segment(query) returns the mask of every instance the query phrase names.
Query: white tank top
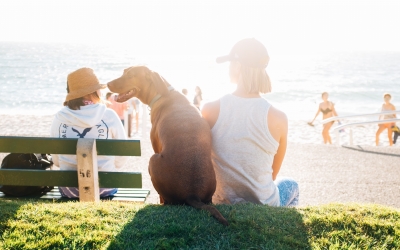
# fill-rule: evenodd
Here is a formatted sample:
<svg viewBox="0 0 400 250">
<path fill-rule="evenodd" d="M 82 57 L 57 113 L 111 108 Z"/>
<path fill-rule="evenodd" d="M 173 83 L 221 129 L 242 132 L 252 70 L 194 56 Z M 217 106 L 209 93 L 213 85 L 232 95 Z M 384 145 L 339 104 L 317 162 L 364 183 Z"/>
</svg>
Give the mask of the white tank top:
<svg viewBox="0 0 400 250">
<path fill-rule="evenodd" d="M 217 184 L 216 191 L 213 197 L 213 203 L 238 204 L 236 203 L 250 202 L 258 204 L 267 204 L 273 206 L 280 206 L 279 191 L 272 179 L 272 166 L 273 160 L 278 148 L 279 144 L 272 136 L 269 131 L 267 119 L 268 110 L 271 106 L 268 101 L 262 98 L 242 98 L 230 94 L 220 98 L 220 110 L 218 118 L 212 130 L 212 137 L 213 143 L 212 156 L 213 164 L 216 174 Z"/>
</svg>

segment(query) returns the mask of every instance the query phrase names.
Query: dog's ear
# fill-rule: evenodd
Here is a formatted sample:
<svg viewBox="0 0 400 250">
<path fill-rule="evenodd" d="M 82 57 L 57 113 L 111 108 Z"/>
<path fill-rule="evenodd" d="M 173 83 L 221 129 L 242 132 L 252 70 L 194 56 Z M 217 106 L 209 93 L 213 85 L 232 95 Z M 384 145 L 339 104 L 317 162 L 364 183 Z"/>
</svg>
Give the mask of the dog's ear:
<svg viewBox="0 0 400 250">
<path fill-rule="evenodd" d="M 169 92 L 167 87 L 168 87 L 166 82 L 163 79 L 157 72 L 151 71 L 149 76 L 151 81 L 152 81 L 158 93 L 162 95 L 165 94 L 167 94 Z"/>
</svg>

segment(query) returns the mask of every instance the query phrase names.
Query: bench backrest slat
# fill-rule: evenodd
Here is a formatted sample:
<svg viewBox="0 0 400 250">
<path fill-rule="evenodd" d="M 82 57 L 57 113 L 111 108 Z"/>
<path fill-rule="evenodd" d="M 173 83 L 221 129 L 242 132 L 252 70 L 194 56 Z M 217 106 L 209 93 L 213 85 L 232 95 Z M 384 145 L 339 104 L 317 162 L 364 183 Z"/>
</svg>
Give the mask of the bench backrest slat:
<svg viewBox="0 0 400 250">
<path fill-rule="evenodd" d="M 40 186 L 61 186 L 78 187 L 78 179 L 77 172 L 72 170 L 71 171 L 61 170 L 31 170 L 9 169 L 0 169 L 0 185 L 7 185 Z M 99 186 L 103 188 L 142 188 L 142 178 L 141 173 L 135 172 L 99 172 Z"/>
<path fill-rule="evenodd" d="M 11 153 L 36 153 L 59 154 L 76 154 L 77 140 L 79 139 L 61 138 L 26 137 L 0 136 L 0 152 Z M 141 156 L 140 140 L 117 140 L 111 139 L 107 140 L 101 139 L 97 139 L 96 142 L 97 154 L 100 155 L 129 156 Z"/>
</svg>

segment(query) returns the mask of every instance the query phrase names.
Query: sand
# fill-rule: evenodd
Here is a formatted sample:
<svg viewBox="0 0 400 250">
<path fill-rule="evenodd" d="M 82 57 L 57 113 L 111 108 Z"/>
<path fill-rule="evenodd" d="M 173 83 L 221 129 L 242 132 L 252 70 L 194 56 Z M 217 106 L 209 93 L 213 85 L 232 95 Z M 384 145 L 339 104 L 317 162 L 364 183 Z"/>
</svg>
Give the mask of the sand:
<svg viewBox="0 0 400 250">
<path fill-rule="evenodd" d="M 299 182 L 300 190 L 300 206 L 327 204 L 333 202 L 346 203 L 351 202 L 380 204 L 400 208 L 400 145 L 389 147 L 385 132 L 381 136 L 382 143 L 379 147 L 374 146 L 375 134 L 377 126 L 359 127 L 353 129 L 354 143 L 353 147 L 348 145 L 348 132 L 341 133 L 341 146 L 322 144 L 321 125 L 312 126 L 307 125 L 307 121 L 289 121 L 288 149 L 279 175 L 292 177 Z M 53 116 L 49 115 L 40 116 L 28 115 L 0 115 L 0 136 L 48 136 Z M 143 188 L 152 190 L 147 203 L 157 204 L 159 200 L 158 196 L 152 185 L 147 169 L 149 159 L 153 153 L 148 131 L 151 125 L 148 120 L 144 130 L 141 125 L 139 133 L 132 138 L 141 139 L 142 157 L 131 157 L 121 171 L 137 171 L 142 172 L 143 180 Z M 334 134 L 331 134 L 333 141 L 335 141 Z M 5 154 L 0 154 L 1 161 Z"/>
</svg>

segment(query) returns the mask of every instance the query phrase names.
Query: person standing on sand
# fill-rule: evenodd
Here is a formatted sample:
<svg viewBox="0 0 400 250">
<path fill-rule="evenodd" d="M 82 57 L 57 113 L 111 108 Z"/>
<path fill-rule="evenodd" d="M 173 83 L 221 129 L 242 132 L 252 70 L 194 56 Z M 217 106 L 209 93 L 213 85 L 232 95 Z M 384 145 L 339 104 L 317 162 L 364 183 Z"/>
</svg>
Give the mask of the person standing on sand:
<svg viewBox="0 0 400 250">
<path fill-rule="evenodd" d="M 108 101 L 108 100 L 111 96 L 113 93 L 111 92 L 107 92 L 105 96 L 105 101 L 104 102 L 109 109 L 111 105 L 111 102 Z"/>
<path fill-rule="evenodd" d="M 376 133 L 376 146 L 380 145 L 379 144 L 379 137 L 383 130 L 387 129 L 388 131 L 388 135 L 389 145 L 391 146 L 393 145 L 392 134 L 392 126 L 395 126 L 395 123 L 385 123 L 383 124 L 378 124 L 379 127 Z M 381 111 L 383 112 L 385 111 L 396 110 L 395 106 L 391 103 L 390 104 L 391 96 L 391 95 L 385 92 L 384 97 L 384 102 L 382 105 Z M 392 119 L 396 118 L 396 114 L 387 114 L 379 117 L 380 121 L 383 117 L 383 119 Z"/>
<path fill-rule="evenodd" d="M 131 133 L 133 121 L 135 118 L 135 134 L 138 134 L 139 130 L 139 115 L 140 111 L 141 103 L 139 99 L 135 97 L 133 97 L 127 101 L 128 105 L 128 122 L 129 120 L 128 129 L 128 135 L 131 136 Z"/>
<path fill-rule="evenodd" d="M 116 112 L 120 119 L 122 123 L 123 126 L 124 124 L 124 111 L 126 111 L 128 107 L 127 103 L 126 102 L 122 103 L 116 102 L 115 97 L 118 96 L 114 93 L 106 100 L 109 102 L 109 106 L 108 107 L 112 109 Z"/>
<path fill-rule="evenodd" d="M 201 106 L 201 101 L 203 100 L 202 97 L 202 92 L 199 86 L 196 86 L 195 89 L 195 94 L 194 98 L 193 103 L 199 110 Z"/>
<path fill-rule="evenodd" d="M 185 88 L 183 88 L 182 91 L 181 91 L 184 96 L 190 101 L 188 94 L 188 90 Z"/>
<path fill-rule="evenodd" d="M 230 62 L 229 74 L 231 82 L 236 84 L 236 90 L 231 94 L 226 95 L 216 101 L 205 104 L 201 112 L 211 129 L 212 137 L 212 161 L 216 175 L 217 185 L 212 201 L 217 204 L 234 204 L 248 202 L 259 204 L 265 204 L 273 206 L 294 206 L 298 204 L 299 196 L 299 190 L 297 182 L 290 178 L 277 178 L 286 150 L 287 143 L 288 123 L 286 115 L 281 111 L 272 106 L 266 99 L 262 98 L 259 94 L 271 92 L 270 81 L 265 69 L 269 61 L 269 57 L 266 49 L 262 43 L 253 38 L 239 41 L 232 49 L 229 55 L 218 58 L 217 62 Z"/>
<path fill-rule="evenodd" d="M 322 95 L 323 102 L 320 103 L 316 114 L 313 120 L 311 122 L 307 123 L 312 126 L 314 121 L 319 114 L 321 111 L 323 115 L 323 120 L 327 119 L 334 116 L 338 116 L 335 109 L 334 104 L 330 101 L 328 100 L 329 96 L 328 92 L 323 92 Z M 323 139 L 325 144 L 330 143 L 328 144 L 332 144 L 331 138 L 329 132 L 329 131 L 332 126 L 334 122 L 335 121 L 330 121 L 332 122 L 326 123 L 324 124 L 322 133 Z"/>
<path fill-rule="evenodd" d="M 126 139 L 125 131 L 116 113 L 101 103 L 100 94 L 100 90 L 107 86 L 100 84 L 92 69 L 88 68 L 81 68 L 69 74 L 67 79 L 67 89 L 68 93 L 64 103 L 64 108 L 57 112 L 51 126 L 51 137 L 62 138 L 84 138 L 107 139 Z M 117 168 L 122 167 L 126 158 L 122 157 L 106 156 L 98 156 L 97 158 L 99 171 L 117 171 Z M 76 155 L 60 155 L 52 154 L 54 165 L 59 166 L 61 170 L 77 170 L 77 160 Z M 79 189 L 76 187 L 58 187 L 62 196 L 70 198 L 79 198 Z M 100 188 L 100 197 L 104 197 L 112 195 L 117 192 L 117 188 Z"/>
</svg>

